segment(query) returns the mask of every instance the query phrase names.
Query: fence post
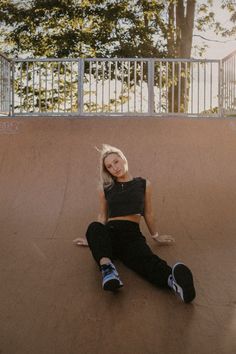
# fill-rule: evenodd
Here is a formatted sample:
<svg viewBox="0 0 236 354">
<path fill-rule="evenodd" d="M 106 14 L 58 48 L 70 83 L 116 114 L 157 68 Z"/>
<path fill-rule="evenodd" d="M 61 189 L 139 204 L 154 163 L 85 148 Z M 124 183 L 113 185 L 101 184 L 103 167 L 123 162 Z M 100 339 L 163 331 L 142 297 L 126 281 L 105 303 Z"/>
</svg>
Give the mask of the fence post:
<svg viewBox="0 0 236 354">
<path fill-rule="evenodd" d="M 153 59 L 149 59 L 148 62 L 148 113 L 151 115 L 153 115 L 155 111 L 154 96 L 154 68 L 155 60 Z"/>
<path fill-rule="evenodd" d="M 14 79 L 14 72 L 15 70 L 14 59 L 12 59 L 9 65 L 9 116 L 14 116 Z"/>
<path fill-rule="evenodd" d="M 7 83 L 8 91 L 8 115 L 11 116 L 11 69 L 12 63 L 10 62 L 8 62 L 8 85 Z"/>
<path fill-rule="evenodd" d="M 223 61 L 221 60 L 219 60 L 219 69 L 218 78 L 219 76 L 218 83 L 218 98 L 219 112 L 219 116 L 222 117 L 224 116 L 224 81 Z"/>
<path fill-rule="evenodd" d="M 0 53 L 0 112 L 4 114 L 2 115 L 6 115 L 10 116 L 10 111 L 11 91 L 11 60 L 4 55 L 4 54 Z"/>
<path fill-rule="evenodd" d="M 83 90 L 83 86 L 84 70 L 84 59 L 80 58 L 79 57 L 78 64 L 78 113 L 79 115 L 83 115 L 83 94 L 84 94 Z"/>
</svg>

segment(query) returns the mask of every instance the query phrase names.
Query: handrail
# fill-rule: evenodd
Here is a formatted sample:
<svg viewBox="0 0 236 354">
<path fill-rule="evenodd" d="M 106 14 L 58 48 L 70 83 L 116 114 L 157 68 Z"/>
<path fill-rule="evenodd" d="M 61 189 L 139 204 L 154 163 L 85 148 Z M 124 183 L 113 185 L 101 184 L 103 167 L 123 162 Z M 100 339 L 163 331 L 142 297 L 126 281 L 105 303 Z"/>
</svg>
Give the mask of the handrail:
<svg viewBox="0 0 236 354">
<path fill-rule="evenodd" d="M 128 61 L 126 62 L 134 61 L 141 62 L 139 61 L 150 60 L 160 61 L 171 62 L 202 62 L 200 63 L 209 62 L 216 63 L 220 61 L 220 59 L 211 59 L 183 58 L 160 58 L 154 57 L 128 58 L 124 57 L 106 58 L 75 58 L 77 57 L 71 58 L 48 58 L 44 57 L 28 58 L 19 58 L 19 57 L 15 59 L 11 59 L 15 62 L 63 62 L 61 61 L 72 62 L 82 60 L 97 62 L 102 62 L 111 61 L 115 62 L 122 61 Z"/>
</svg>

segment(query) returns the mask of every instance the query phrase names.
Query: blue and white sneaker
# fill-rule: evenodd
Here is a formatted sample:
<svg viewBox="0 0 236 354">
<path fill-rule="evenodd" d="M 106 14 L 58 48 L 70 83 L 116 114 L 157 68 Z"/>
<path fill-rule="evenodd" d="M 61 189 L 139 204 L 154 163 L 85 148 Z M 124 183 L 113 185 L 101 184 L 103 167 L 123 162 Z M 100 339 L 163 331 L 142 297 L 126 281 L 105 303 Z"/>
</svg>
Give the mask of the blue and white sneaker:
<svg viewBox="0 0 236 354">
<path fill-rule="evenodd" d="M 170 287 L 174 290 L 176 294 L 178 294 L 185 303 L 187 303 L 191 302 L 195 298 L 196 294 L 194 286 L 192 273 L 188 267 L 182 263 L 179 262 L 174 265 L 172 269 L 172 275 L 170 275 L 168 282 Z"/>
<path fill-rule="evenodd" d="M 109 263 L 101 266 L 102 278 L 102 286 L 104 290 L 113 291 L 115 291 L 123 286 L 123 284 L 119 277 L 118 273 L 113 263 Z"/>
</svg>

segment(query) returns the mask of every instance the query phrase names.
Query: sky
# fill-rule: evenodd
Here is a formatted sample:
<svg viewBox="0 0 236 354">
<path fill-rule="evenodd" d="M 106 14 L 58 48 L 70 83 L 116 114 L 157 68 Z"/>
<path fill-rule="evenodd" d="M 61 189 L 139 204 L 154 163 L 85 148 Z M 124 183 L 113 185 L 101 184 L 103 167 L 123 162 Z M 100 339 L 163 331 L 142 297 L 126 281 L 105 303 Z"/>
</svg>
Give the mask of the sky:
<svg viewBox="0 0 236 354">
<path fill-rule="evenodd" d="M 195 30 L 195 35 L 199 34 L 207 38 L 212 40 L 216 40 L 217 42 L 208 41 L 204 41 L 204 40 L 198 37 L 193 37 L 193 45 L 205 43 L 209 46 L 203 56 L 204 58 L 209 59 L 221 59 L 230 54 L 236 49 L 236 38 L 224 38 L 217 36 L 214 32 L 209 30 L 208 32 L 204 33 L 199 33 Z M 220 6 L 222 2 L 221 0 L 213 0 L 213 11 L 215 12 L 217 20 L 223 25 L 227 27 L 228 24 L 233 24 L 230 21 L 230 16 L 227 10 L 221 10 Z M 196 58 L 200 57 L 193 51 L 192 57 Z M 236 0 L 235 2 L 235 9 L 236 7 Z"/>
</svg>

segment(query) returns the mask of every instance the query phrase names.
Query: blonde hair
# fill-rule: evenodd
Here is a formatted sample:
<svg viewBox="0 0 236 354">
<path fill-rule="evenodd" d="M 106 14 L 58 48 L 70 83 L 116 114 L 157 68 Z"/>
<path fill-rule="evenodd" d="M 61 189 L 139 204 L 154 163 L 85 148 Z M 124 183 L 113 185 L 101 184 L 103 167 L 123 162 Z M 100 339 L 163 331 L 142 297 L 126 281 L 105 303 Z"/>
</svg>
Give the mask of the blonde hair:
<svg viewBox="0 0 236 354">
<path fill-rule="evenodd" d="M 97 148 L 96 148 L 100 153 L 100 187 L 106 188 L 111 187 L 114 183 L 116 179 L 115 177 L 110 174 L 106 168 L 104 161 L 105 161 L 106 157 L 110 155 L 111 154 L 115 154 L 119 156 L 125 163 L 125 169 L 127 172 L 128 168 L 128 162 L 125 156 L 121 150 L 113 146 L 107 144 L 103 144 L 101 150 Z"/>
</svg>

